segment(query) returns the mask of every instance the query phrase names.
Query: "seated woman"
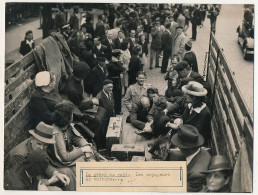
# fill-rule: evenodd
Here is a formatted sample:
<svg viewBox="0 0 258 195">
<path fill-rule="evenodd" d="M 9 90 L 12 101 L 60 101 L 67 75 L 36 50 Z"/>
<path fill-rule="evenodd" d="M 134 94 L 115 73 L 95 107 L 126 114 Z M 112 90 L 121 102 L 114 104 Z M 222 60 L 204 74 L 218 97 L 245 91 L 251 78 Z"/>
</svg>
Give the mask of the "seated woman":
<svg viewBox="0 0 258 195">
<path fill-rule="evenodd" d="M 197 128 L 200 134 L 204 137 L 205 141 L 204 146 L 208 146 L 208 141 L 210 137 L 211 131 L 211 118 L 210 111 L 208 107 L 205 102 L 205 97 L 207 93 L 207 91 L 203 86 L 203 85 L 195 81 L 190 81 L 188 84 L 183 86 L 182 89 L 186 97 L 188 104 L 181 118 L 174 119 L 174 123 L 168 123 L 171 128 L 177 129 L 180 124 L 186 124 L 191 125 Z"/>
<path fill-rule="evenodd" d="M 86 141 L 81 135 L 73 126 L 72 122 L 73 118 L 73 104 L 67 101 L 65 101 L 56 105 L 55 110 L 53 116 L 53 120 L 54 124 L 52 125 L 54 129 L 55 139 L 55 144 L 49 148 L 48 152 L 50 157 L 53 164 L 58 167 L 69 166 L 75 171 L 75 163 L 78 162 L 90 161 L 94 160 L 93 152 L 91 146 L 91 144 Z"/>
<path fill-rule="evenodd" d="M 35 81 L 36 89 L 34 93 L 33 93 L 29 103 L 29 107 L 33 121 L 37 124 L 42 121 L 49 125 L 51 125 L 53 121 L 53 114 L 55 106 L 57 103 L 62 101 L 63 100 L 59 93 L 55 88 L 56 84 L 56 76 L 52 73 L 47 71 L 43 71 L 36 74 Z"/>
<path fill-rule="evenodd" d="M 231 192 L 229 183 L 232 176 L 233 171 L 230 167 L 228 162 L 225 157 L 220 155 L 217 155 L 211 158 L 210 164 L 207 171 L 203 172 L 202 173 L 206 175 L 206 182 L 207 182 L 206 186 L 203 186 L 203 189 L 199 192 L 219 192 L 223 193 Z"/>
</svg>

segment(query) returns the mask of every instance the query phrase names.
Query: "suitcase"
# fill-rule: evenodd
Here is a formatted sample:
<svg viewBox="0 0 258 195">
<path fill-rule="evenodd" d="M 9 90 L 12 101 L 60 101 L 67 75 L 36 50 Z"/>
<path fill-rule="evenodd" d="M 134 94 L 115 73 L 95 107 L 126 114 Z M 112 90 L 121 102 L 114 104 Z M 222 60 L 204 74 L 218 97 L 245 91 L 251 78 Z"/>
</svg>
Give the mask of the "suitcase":
<svg viewBox="0 0 258 195">
<path fill-rule="evenodd" d="M 138 162 L 140 162 L 145 161 L 145 157 L 143 156 L 133 156 L 131 161 Z"/>
<path fill-rule="evenodd" d="M 145 156 L 145 149 L 144 145 L 125 144 L 124 144 L 114 144 L 111 149 L 111 156 L 116 157 L 118 160 L 123 161 L 131 161 L 132 157 L 135 156 Z"/>
<path fill-rule="evenodd" d="M 109 123 L 106 135 L 106 147 L 107 153 L 110 157 L 111 152 L 111 148 L 113 144 L 118 144 L 122 143 L 122 130 L 123 128 L 122 123 L 123 125 L 122 117 L 110 117 Z"/>
</svg>

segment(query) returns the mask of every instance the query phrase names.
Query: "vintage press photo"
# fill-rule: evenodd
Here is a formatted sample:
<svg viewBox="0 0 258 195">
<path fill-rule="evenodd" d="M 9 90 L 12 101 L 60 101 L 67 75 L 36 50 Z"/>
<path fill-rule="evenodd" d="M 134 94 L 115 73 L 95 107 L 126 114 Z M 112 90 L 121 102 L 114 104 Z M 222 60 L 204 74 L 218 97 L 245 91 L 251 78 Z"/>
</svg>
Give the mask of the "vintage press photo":
<svg viewBox="0 0 258 195">
<path fill-rule="evenodd" d="M 50 2 L 17 2 L 5 1 L 1 9 L 4 13 L 4 34 L 3 99 L 4 139 L 3 150 L 3 188 L 5 192 L 16 191 L 79 191 L 154 192 L 222 192 L 227 193 L 240 192 L 254 192 L 253 186 L 254 92 L 254 49 L 255 3 L 251 2 L 247 4 L 231 2 L 160 2 L 84 2 L 80 1 Z"/>
</svg>

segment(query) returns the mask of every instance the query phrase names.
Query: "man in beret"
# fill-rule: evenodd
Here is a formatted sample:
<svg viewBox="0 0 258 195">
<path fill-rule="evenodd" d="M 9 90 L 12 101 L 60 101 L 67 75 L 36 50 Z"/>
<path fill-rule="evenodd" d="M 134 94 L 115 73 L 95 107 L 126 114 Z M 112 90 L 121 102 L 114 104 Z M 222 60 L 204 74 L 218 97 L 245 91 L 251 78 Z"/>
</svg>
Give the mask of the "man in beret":
<svg viewBox="0 0 258 195">
<path fill-rule="evenodd" d="M 201 148 L 204 142 L 204 138 L 200 135 L 198 131 L 194 126 L 190 125 L 185 125 L 183 124 L 179 126 L 178 133 L 172 136 L 171 143 L 175 146 L 177 146 L 180 150 L 182 154 L 174 154 L 172 149 L 170 156 L 170 160 L 175 161 L 181 161 L 186 160 L 187 166 L 187 192 L 199 192 L 206 183 L 206 177 L 202 172 L 207 170 L 211 159 L 211 156 L 207 150 Z"/>
<path fill-rule="evenodd" d="M 115 111 L 115 104 L 113 94 L 113 81 L 108 79 L 105 79 L 103 82 L 103 89 L 97 94 L 96 99 L 97 97 L 99 101 L 99 105 L 104 108 L 105 108 L 106 112 L 106 118 L 107 124 L 105 125 L 107 128 L 110 117 L 114 117 L 116 116 Z M 105 138 L 105 135 L 104 136 Z"/>
<path fill-rule="evenodd" d="M 204 81 L 202 77 L 199 73 L 193 71 L 186 61 L 180 61 L 175 67 L 174 69 L 176 70 L 178 74 L 180 79 L 181 79 L 181 82 L 178 87 L 181 89 L 183 83 L 188 84 L 183 81 L 188 80 L 193 80 L 197 82 L 201 83 L 208 92 L 208 96 L 209 95 L 211 91 L 210 84 L 209 86 L 208 82 Z"/>
<path fill-rule="evenodd" d="M 195 54 L 196 53 L 191 50 L 192 48 L 192 43 L 191 41 L 187 41 L 187 43 L 185 45 L 185 51 L 186 51 L 185 55 L 183 59 L 183 61 L 187 61 L 189 65 L 192 69 L 193 71 L 198 73 L 198 66 L 197 59 Z"/>
<path fill-rule="evenodd" d="M 185 44 L 187 41 L 187 39 L 184 33 L 183 32 L 183 28 L 182 26 L 178 26 L 177 28 L 176 26 L 176 31 L 177 31 L 174 43 L 173 49 L 174 49 L 173 53 L 174 55 L 178 55 L 180 58 L 181 60 L 184 56 L 185 52 Z"/>
</svg>

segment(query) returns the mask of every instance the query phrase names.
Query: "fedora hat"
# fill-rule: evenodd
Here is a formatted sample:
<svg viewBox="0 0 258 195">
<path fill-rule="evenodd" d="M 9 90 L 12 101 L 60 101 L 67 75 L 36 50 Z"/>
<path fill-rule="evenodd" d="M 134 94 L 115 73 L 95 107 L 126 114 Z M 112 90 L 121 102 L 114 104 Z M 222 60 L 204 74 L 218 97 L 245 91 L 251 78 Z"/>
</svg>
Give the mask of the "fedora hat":
<svg viewBox="0 0 258 195">
<path fill-rule="evenodd" d="M 203 87 L 203 85 L 195 81 L 190 81 L 186 86 L 185 84 L 182 88 L 182 91 L 186 94 L 196 96 L 205 96 L 207 94 L 207 90 Z"/>
<path fill-rule="evenodd" d="M 200 135 L 198 131 L 194 126 L 190 125 L 183 124 L 179 126 L 178 133 L 177 133 L 173 136 L 171 140 L 172 144 L 178 147 L 179 148 L 192 148 L 197 147 L 203 145 L 204 141 L 204 139 L 202 135 Z"/>
<path fill-rule="evenodd" d="M 230 173 L 234 172 L 233 171 L 231 167 L 230 169 L 230 166 L 226 158 L 224 157 L 226 156 L 219 155 L 215 155 L 217 156 L 213 156 L 208 167 L 208 170 L 201 173 L 205 173 L 207 174 L 212 172 L 221 171 L 228 171 Z"/>
<path fill-rule="evenodd" d="M 54 144 L 55 142 L 55 138 L 54 140 L 53 134 L 54 130 L 52 126 L 48 125 L 43 122 L 41 122 L 37 125 L 36 129 L 29 130 L 29 133 L 35 137 L 37 139 L 42 142 L 49 144 Z"/>
</svg>

